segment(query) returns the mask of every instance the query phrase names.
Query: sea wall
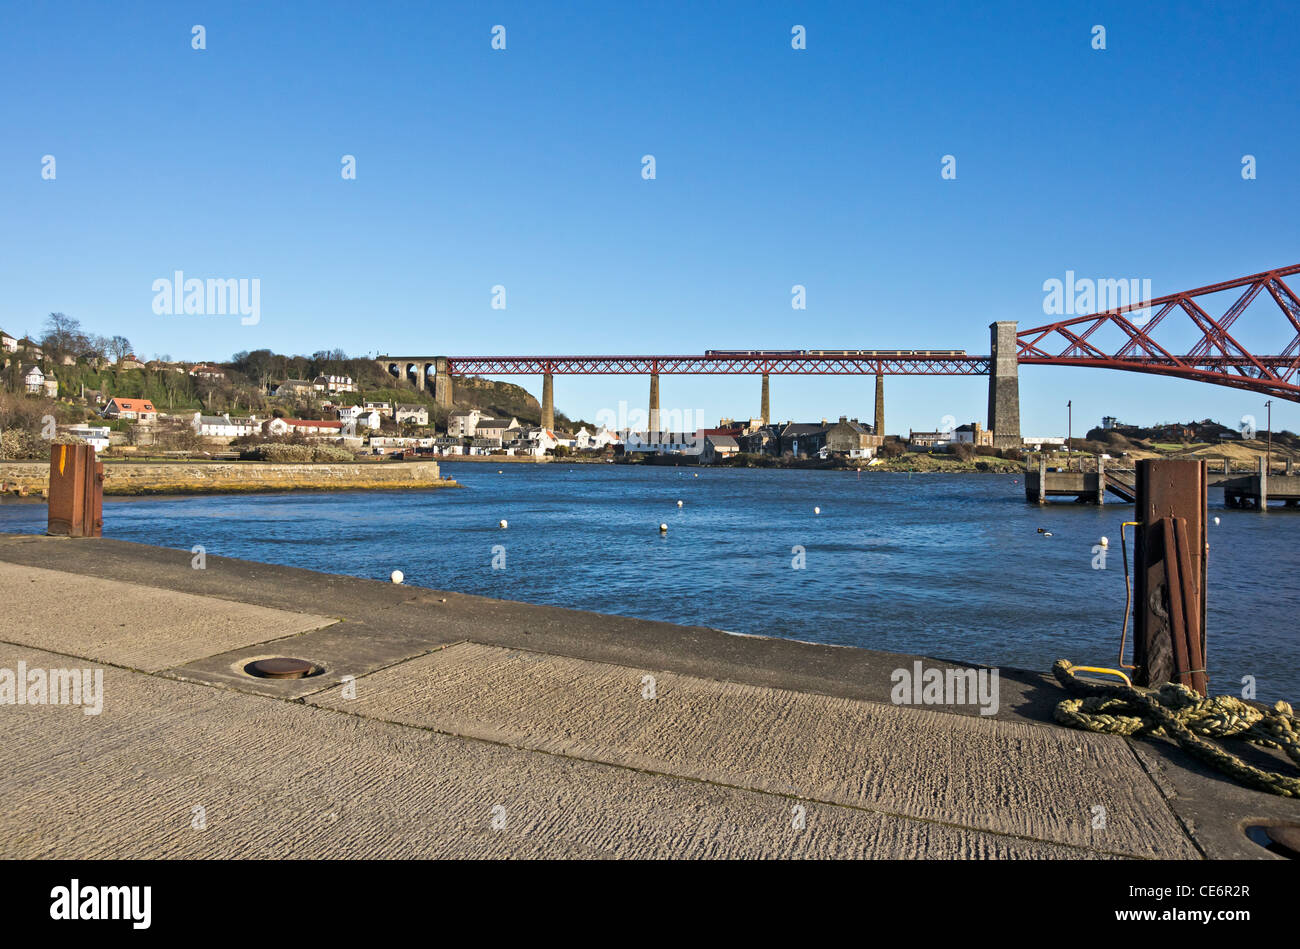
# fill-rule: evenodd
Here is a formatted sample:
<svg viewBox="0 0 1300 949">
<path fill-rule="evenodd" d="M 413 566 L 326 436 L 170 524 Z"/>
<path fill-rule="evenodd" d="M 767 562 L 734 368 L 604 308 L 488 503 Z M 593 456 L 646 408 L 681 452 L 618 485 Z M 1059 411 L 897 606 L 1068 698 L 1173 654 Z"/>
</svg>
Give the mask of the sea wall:
<svg viewBox="0 0 1300 949">
<path fill-rule="evenodd" d="M 105 461 L 105 495 L 192 494 L 304 490 L 336 490 L 426 488 L 453 485 L 451 481 L 443 479 L 437 461 L 422 460 L 405 462 L 334 463 L 186 462 L 142 463 Z M 39 494 L 48 487 L 48 464 L 41 462 L 0 462 L 0 482 L 8 492 Z"/>
</svg>

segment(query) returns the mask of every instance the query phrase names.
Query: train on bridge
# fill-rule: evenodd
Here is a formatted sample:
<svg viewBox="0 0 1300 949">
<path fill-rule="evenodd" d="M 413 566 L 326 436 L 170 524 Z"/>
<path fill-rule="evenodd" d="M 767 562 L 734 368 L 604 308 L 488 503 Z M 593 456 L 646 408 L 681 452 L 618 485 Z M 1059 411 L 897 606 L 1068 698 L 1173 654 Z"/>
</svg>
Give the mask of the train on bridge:
<svg viewBox="0 0 1300 949">
<path fill-rule="evenodd" d="M 966 350 L 851 350 L 847 349 L 825 350 L 705 350 L 705 357 L 732 358 L 771 358 L 824 357 L 957 357 L 966 355 Z"/>
</svg>

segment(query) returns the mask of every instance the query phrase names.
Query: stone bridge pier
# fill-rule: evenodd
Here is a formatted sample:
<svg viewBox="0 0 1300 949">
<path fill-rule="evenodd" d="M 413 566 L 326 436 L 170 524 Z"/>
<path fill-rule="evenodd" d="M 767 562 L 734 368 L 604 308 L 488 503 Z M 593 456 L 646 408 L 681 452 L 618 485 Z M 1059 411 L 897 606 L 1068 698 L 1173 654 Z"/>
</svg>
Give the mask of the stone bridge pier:
<svg viewBox="0 0 1300 949">
<path fill-rule="evenodd" d="M 998 321 L 990 324 L 991 350 L 988 403 L 988 428 L 993 432 L 993 446 L 997 448 L 1022 448 L 1019 411 L 1017 321 Z"/>
</svg>

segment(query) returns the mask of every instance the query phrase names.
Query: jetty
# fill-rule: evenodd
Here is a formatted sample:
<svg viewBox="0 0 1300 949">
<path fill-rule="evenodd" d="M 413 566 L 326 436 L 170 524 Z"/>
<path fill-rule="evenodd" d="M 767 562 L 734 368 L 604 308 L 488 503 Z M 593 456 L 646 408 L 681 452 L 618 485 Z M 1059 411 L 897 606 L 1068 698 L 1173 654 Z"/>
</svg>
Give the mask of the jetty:
<svg viewBox="0 0 1300 949">
<path fill-rule="evenodd" d="M 1045 457 L 1026 463 L 1024 484 L 1026 500 L 1031 503 L 1045 504 L 1051 498 L 1070 498 L 1080 503 L 1104 504 L 1108 494 L 1127 504 L 1136 501 L 1136 474 L 1133 468 L 1110 466 L 1105 459 L 1092 456 L 1069 461 L 1063 466 L 1049 465 Z M 1270 470 L 1262 457 L 1253 472 L 1236 470 L 1225 460 L 1206 463 L 1206 487 L 1222 487 L 1227 507 L 1266 509 L 1271 501 L 1281 501 L 1288 507 L 1300 507 L 1300 474 L 1294 471 L 1292 461 L 1288 459 L 1281 469 Z"/>
<path fill-rule="evenodd" d="M 207 555 L 197 567 L 192 552 L 96 538 L 0 535 L 0 668 L 102 670 L 101 710 L 30 703 L 5 707 L 8 738 L 0 773 L 0 851 L 7 857 L 411 857 L 1276 858 L 1242 833 L 1247 822 L 1300 819 L 1300 802 L 1251 791 L 1196 762 L 1172 743 L 1065 729 L 1051 720 L 1062 691 L 1044 672 L 1001 668 L 996 709 L 971 703 L 897 704 L 899 670 L 967 668 L 959 661 L 820 645 L 485 598 Z M 1108 657 L 1114 645 L 1105 637 L 1091 649 L 1081 643 L 1075 661 Z M 1288 766 L 1278 755 L 1250 746 L 1241 751 L 1272 770 Z M 375 564 L 375 577 L 386 577 L 396 564 Z"/>
</svg>

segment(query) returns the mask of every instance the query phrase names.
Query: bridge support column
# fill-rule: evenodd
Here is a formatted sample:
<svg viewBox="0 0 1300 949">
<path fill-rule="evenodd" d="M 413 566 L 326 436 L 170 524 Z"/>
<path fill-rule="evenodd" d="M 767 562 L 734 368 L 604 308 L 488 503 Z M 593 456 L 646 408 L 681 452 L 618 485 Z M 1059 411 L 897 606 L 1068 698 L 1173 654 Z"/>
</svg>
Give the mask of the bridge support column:
<svg viewBox="0 0 1300 949">
<path fill-rule="evenodd" d="M 884 412 L 884 373 L 877 373 L 875 380 L 875 401 L 873 431 L 873 435 L 883 436 L 885 423 Z"/>
<path fill-rule="evenodd" d="M 660 399 L 659 394 L 659 372 L 652 372 L 650 378 L 649 407 L 649 419 L 648 430 L 653 433 L 659 432 Z"/>
<path fill-rule="evenodd" d="M 411 369 L 415 370 L 415 383 L 417 390 L 424 392 L 426 387 L 425 368 L 423 363 L 407 364 L 406 372 L 409 373 Z"/>
<path fill-rule="evenodd" d="M 989 380 L 988 415 L 988 427 L 993 433 L 993 445 L 998 449 L 1022 447 L 1019 415 L 1017 321 L 998 321 L 991 324 L 991 360 Z"/>
<path fill-rule="evenodd" d="M 541 405 L 541 417 L 540 424 L 542 428 L 550 430 L 554 428 L 553 383 L 553 374 L 548 372 L 543 375 L 543 383 Z"/>
<path fill-rule="evenodd" d="M 770 404 L 769 373 L 762 373 L 761 392 L 761 401 L 760 418 L 762 425 L 767 426 L 770 422 Z"/>
<path fill-rule="evenodd" d="M 453 403 L 453 390 L 452 379 L 448 371 L 448 360 L 444 357 L 438 357 L 434 362 L 435 375 L 434 380 L 434 395 L 436 404 L 445 408 L 450 408 Z"/>
</svg>

